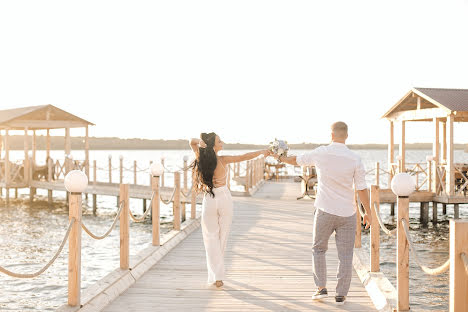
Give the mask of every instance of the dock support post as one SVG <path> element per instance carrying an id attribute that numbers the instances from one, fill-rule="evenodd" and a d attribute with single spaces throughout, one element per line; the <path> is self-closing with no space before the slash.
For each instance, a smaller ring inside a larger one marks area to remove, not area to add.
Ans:
<path id="1" fill-rule="evenodd" d="M 454 219 L 459 219 L 459 204 L 454 204 Z"/>
<path id="2" fill-rule="evenodd" d="M 464 220 L 450 220 L 450 288 L 450 295 L 449 293 L 450 302 L 449 306 L 450 312 L 464 311 L 468 311 L 468 272 L 466 271 L 464 262 L 462 257 L 468 257 L 468 221 Z"/>
<path id="3" fill-rule="evenodd" d="M 152 218 L 152 246 L 160 246 L 160 192 L 159 188 L 160 180 L 160 176 L 151 176 L 151 186 L 153 193 L 154 191 L 154 196 L 152 202 L 151 212 Z"/>
<path id="4" fill-rule="evenodd" d="M 93 194 L 93 215 L 96 215 L 97 211 L 97 195 L 95 194 Z"/>
<path id="5" fill-rule="evenodd" d="M 447 205 L 445 204 L 442 205 L 443 207 L 442 213 L 445 215 L 447 214 Z"/>
<path id="6" fill-rule="evenodd" d="M 391 216 L 395 216 L 395 203 L 391 203 L 390 206 L 390 214 Z"/>
<path id="7" fill-rule="evenodd" d="M 68 305 L 73 306 L 80 306 L 81 282 L 81 235 L 82 227 L 81 223 L 82 211 L 82 193 L 70 193 L 69 202 L 69 222 L 75 217 L 75 222 L 72 227 L 69 238 L 69 250 L 68 273 Z"/>
<path id="8" fill-rule="evenodd" d="M 146 199 L 143 199 L 143 213 L 145 213 L 147 209 L 147 203 Z"/>
<path id="9" fill-rule="evenodd" d="M 180 172 L 175 172 L 174 175 L 174 183 L 175 193 L 173 201 L 173 226 L 174 230 L 180 231 L 181 227 L 181 217 L 180 196 L 180 192 L 181 188 L 180 181 Z"/>
<path id="10" fill-rule="evenodd" d="M 53 161 L 48 154 L 47 159 L 48 172 L 47 181 L 50 182 L 51 182 L 53 177 L 52 166 L 53 168 Z M 48 206 L 51 207 L 53 202 L 53 193 L 52 189 L 49 189 L 48 192 Z M 48 132 L 48 147 L 50 150 L 50 142 L 49 129 Z M 48 152 L 49 154 L 49 149 Z"/>
<path id="11" fill-rule="evenodd" d="M 93 160 L 93 188 L 95 188 L 97 180 L 97 161 L 95 160 Z M 96 215 L 97 209 L 97 194 L 95 193 L 93 193 L 93 215 Z"/>
<path id="12" fill-rule="evenodd" d="M 397 275 L 397 291 L 398 311 L 409 311 L 410 307 L 409 306 L 409 245 L 405 235 L 402 220 L 404 219 L 409 224 L 409 196 L 399 196 L 397 200 Z"/>
<path id="13" fill-rule="evenodd" d="M 15 188 L 15 199 L 19 198 L 18 197 L 18 188 Z"/>
<path id="14" fill-rule="evenodd" d="M 120 184 L 120 197 L 123 201 L 123 208 L 122 208 L 119 220 L 120 220 L 120 268 L 124 270 L 129 270 L 129 188 L 128 184 Z"/>
<path id="15" fill-rule="evenodd" d="M 438 220 L 438 203 L 434 201 L 432 203 L 432 214 L 433 212 L 432 218 L 432 222 L 434 225 L 437 224 Z"/>
<path id="16" fill-rule="evenodd" d="M 423 226 L 427 226 L 428 225 L 429 215 L 429 202 L 421 202 L 420 205 L 420 221 Z"/>
<path id="17" fill-rule="evenodd" d="M 379 185 L 371 185 L 370 199 L 372 224 L 370 230 L 370 257 L 371 261 L 370 266 L 370 272 L 380 272 L 380 226 L 378 222 L 377 214 L 379 210 L 380 203 L 379 194 Z"/>

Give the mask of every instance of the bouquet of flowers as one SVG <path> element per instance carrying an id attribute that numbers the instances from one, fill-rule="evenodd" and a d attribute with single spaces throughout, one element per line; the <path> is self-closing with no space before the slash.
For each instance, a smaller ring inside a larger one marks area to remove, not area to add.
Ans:
<path id="1" fill-rule="evenodd" d="M 287 145 L 287 141 L 281 140 L 279 140 L 275 138 L 275 140 L 274 142 L 270 142 L 269 150 L 275 154 L 279 155 L 280 156 L 287 156 L 287 153 L 289 149 L 289 146 Z"/>

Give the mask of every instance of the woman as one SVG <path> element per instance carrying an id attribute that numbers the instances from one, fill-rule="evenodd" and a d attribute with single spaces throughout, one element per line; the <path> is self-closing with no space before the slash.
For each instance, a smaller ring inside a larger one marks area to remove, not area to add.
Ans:
<path id="1" fill-rule="evenodd" d="M 252 159 L 260 155 L 269 156 L 270 152 L 267 150 L 262 150 L 241 155 L 235 156 L 217 156 L 218 152 L 223 149 L 223 143 L 217 134 L 213 133 L 201 133 L 201 139 L 190 139 L 190 146 L 195 154 L 196 158 L 192 166 L 195 170 L 195 189 L 199 192 L 204 192 L 201 223 L 204 243 L 206 252 L 208 275 L 208 283 L 213 284 L 217 287 L 224 286 L 222 281 L 225 277 L 224 264 L 224 253 L 232 219 L 233 211 L 232 212 L 233 205 L 230 192 L 226 185 L 227 169 L 228 164 Z"/>

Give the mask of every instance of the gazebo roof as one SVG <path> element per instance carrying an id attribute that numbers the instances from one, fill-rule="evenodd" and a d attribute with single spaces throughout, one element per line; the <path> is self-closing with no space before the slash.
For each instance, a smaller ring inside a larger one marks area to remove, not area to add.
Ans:
<path id="1" fill-rule="evenodd" d="M 424 121 L 429 121 L 435 118 L 439 118 L 443 120 L 448 115 L 453 114 L 456 121 L 463 122 L 468 121 L 468 89 L 453 89 L 431 88 L 413 88 L 388 111 L 381 117 L 391 120 Z"/>
<path id="2" fill-rule="evenodd" d="M 31 130 L 56 129 L 63 128 L 70 128 L 85 127 L 89 125 L 94 125 L 94 124 L 49 104 L 47 105 L 34 106 L 12 109 L 0 110 L 0 129 L 21 130 L 27 128 Z"/>

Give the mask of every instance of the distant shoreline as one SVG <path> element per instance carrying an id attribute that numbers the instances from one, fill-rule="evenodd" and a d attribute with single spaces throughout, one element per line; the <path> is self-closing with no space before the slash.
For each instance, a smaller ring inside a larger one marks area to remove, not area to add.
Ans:
<path id="1" fill-rule="evenodd" d="M 189 150 L 188 140 L 169 140 L 131 139 L 124 139 L 113 137 L 89 137 L 90 150 Z M 227 150 L 250 150 L 267 148 L 268 145 L 252 144 L 243 144 L 239 143 L 231 144 L 226 143 L 224 147 Z M 9 137 L 10 150 L 24 150 L 24 137 L 21 135 L 14 135 Z M 379 149 L 377 150 L 387 149 L 387 144 L 349 144 L 350 149 Z M 290 149 L 295 150 L 307 150 L 312 149 L 325 144 L 307 143 L 298 143 L 294 144 L 289 144 Z M 63 150 L 65 139 L 61 136 L 51 136 L 51 150 Z M 84 149 L 84 137 L 71 137 L 71 144 L 72 150 L 80 150 Z M 406 144 L 406 148 L 415 150 L 428 149 L 432 149 L 432 143 L 413 143 L 411 144 Z M 46 137 L 41 135 L 36 137 L 37 150 L 46 150 Z M 466 146 L 463 144 L 455 144 L 455 149 L 463 150 Z M 29 136 L 29 145 L 31 148 L 32 136 Z M 395 148 L 398 148 L 398 144 L 395 144 Z"/>

